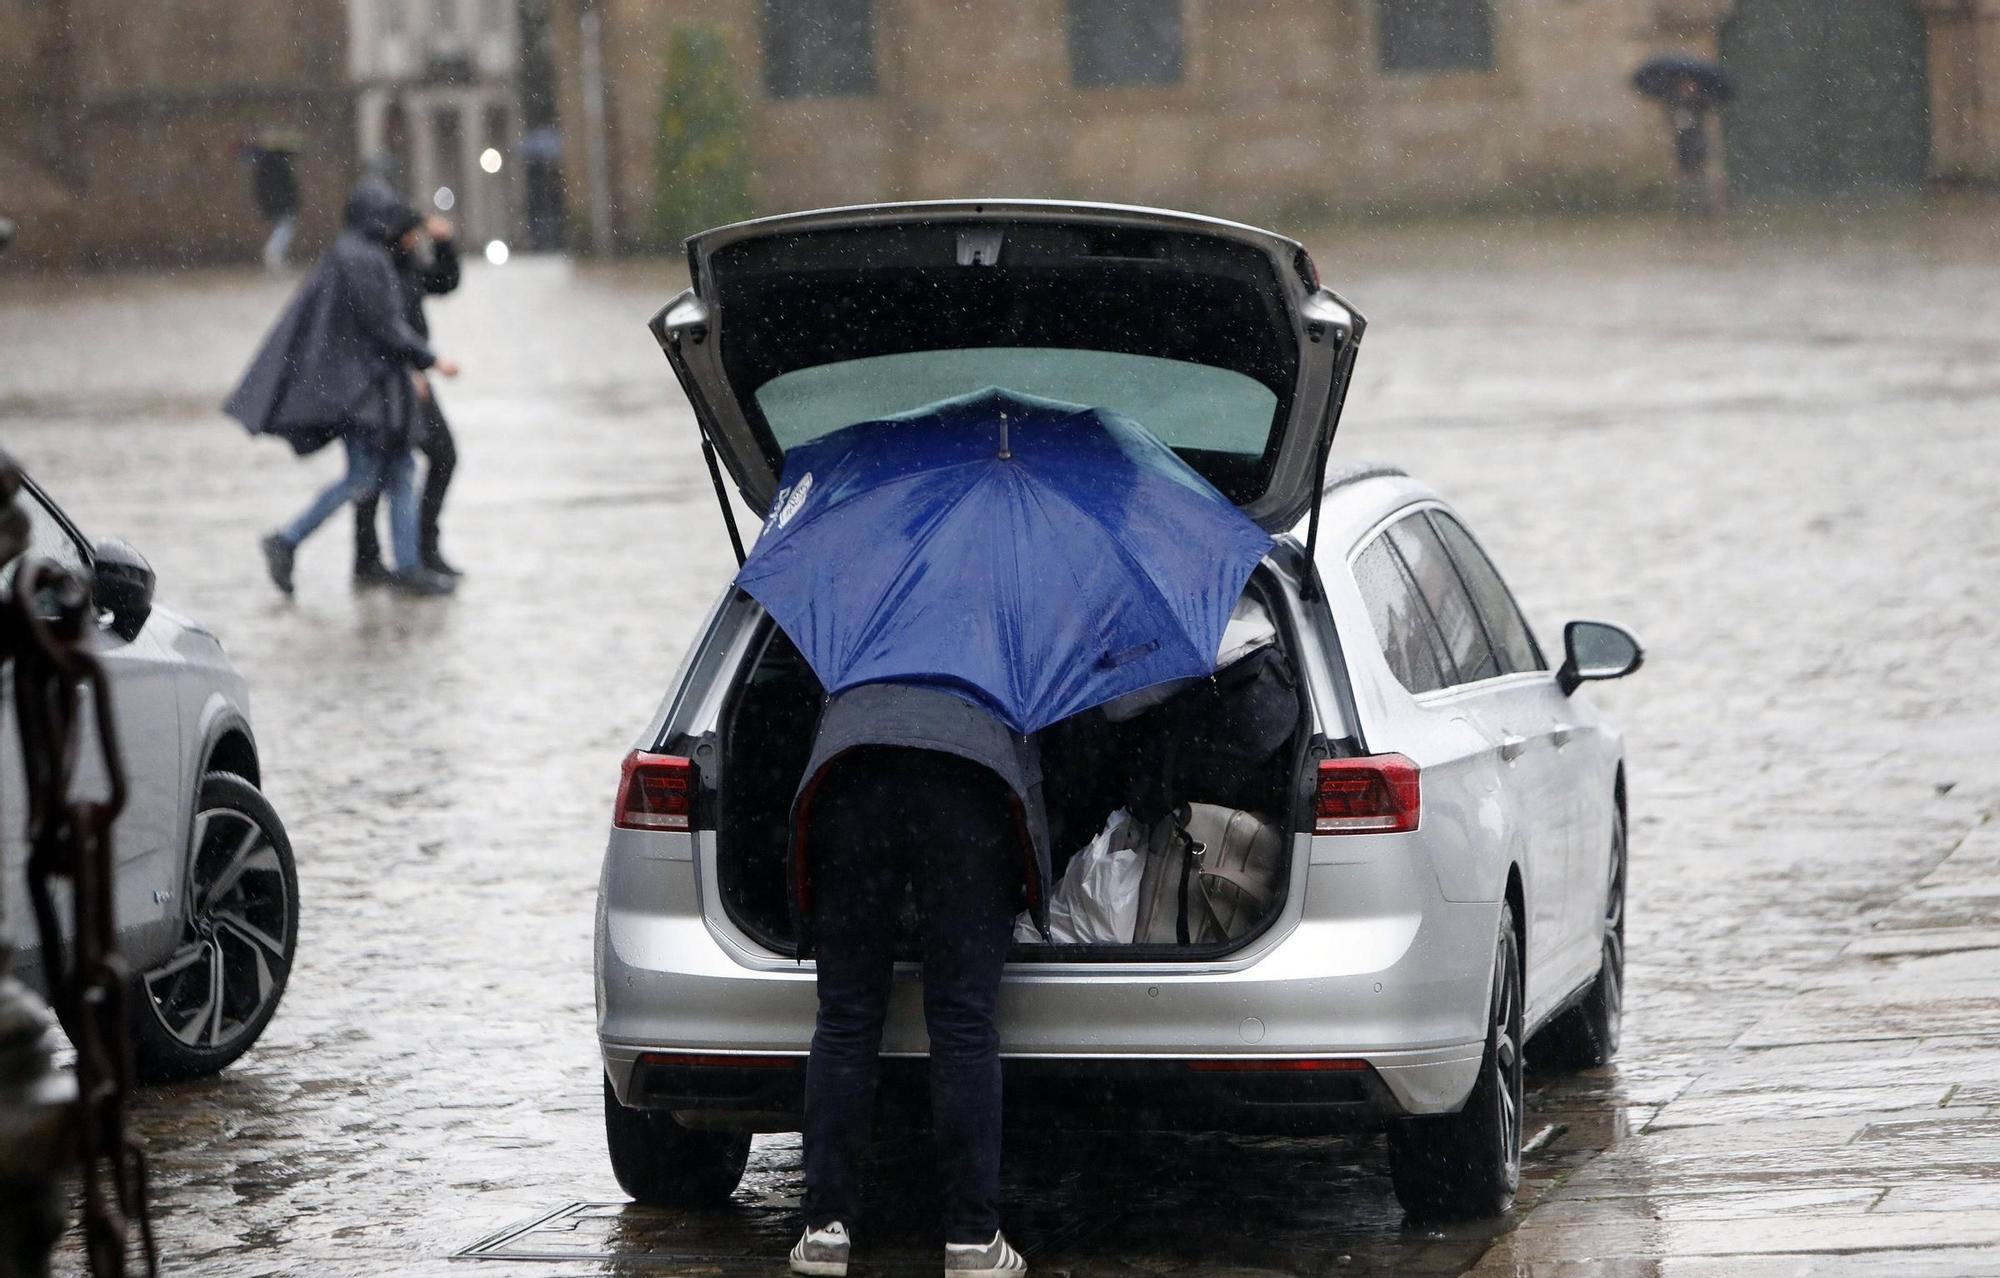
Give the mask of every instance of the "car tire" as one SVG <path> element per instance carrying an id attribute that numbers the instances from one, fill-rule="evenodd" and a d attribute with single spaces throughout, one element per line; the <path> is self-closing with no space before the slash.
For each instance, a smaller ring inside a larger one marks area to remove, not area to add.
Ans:
<path id="1" fill-rule="evenodd" d="M 135 1067 L 141 1080 L 157 1082 L 215 1073 L 237 1059 L 259 1038 L 282 998 L 295 953 L 299 914 L 297 879 L 292 848 L 282 822 L 268 801 L 248 780 L 229 772 L 206 773 L 198 795 L 182 892 L 182 932 L 176 947 L 164 960 L 134 977 L 131 1006 Z"/>
<path id="2" fill-rule="evenodd" d="M 1494 967 L 1487 1041 L 1474 1087 L 1460 1113 L 1402 1119 L 1388 1130 L 1389 1163 L 1395 1195 L 1408 1216 L 1421 1221 L 1483 1218 L 1499 1215 L 1510 1207 L 1519 1185 L 1524 1082 L 1522 1046 L 1523 988 L 1521 957 L 1511 904 L 1502 908 Z"/>
<path id="3" fill-rule="evenodd" d="M 667 1207 L 713 1206 L 727 1201 L 740 1183 L 746 1167 L 751 1141 L 749 1133 L 695 1131 L 681 1125 L 669 1112 L 640 1109 L 621 1104 L 608 1078 L 604 1079 L 604 1108 L 607 1145 L 613 1172 L 621 1188 L 640 1204 Z"/>
<path id="4" fill-rule="evenodd" d="M 1550 1023 L 1537 1042 L 1538 1059 L 1562 1068 L 1577 1069 L 1605 1066 L 1615 1058 L 1621 1039 L 1625 959 L 1625 907 L 1627 872 L 1627 853 L 1624 815 L 1618 811 L 1614 817 L 1610 874 L 1605 913 L 1600 970 L 1583 1000 Z"/>

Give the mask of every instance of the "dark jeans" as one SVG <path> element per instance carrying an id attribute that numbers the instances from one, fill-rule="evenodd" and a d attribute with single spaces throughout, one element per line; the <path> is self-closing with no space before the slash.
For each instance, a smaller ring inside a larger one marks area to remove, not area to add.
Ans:
<path id="1" fill-rule="evenodd" d="M 839 758 L 815 798 L 809 844 L 819 1007 L 806 1078 L 805 1123 L 806 1224 L 818 1228 L 838 1219 L 852 1227 L 860 1207 L 859 1161 L 871 1138 L 881 1036 L 890 993 L 897 916 L 905 881 L 913 882 L 920 921 L 924 1010 L 930 1042 L 929 1076 L 947 1242 L 986 1243 L 998 1231 L 1002 1101 L 996 1004 L 1022 878 L 1018 838 L 1001 783 L 989 771 L 953 756 L 917 750 L 875 749 Z"/>
<path id="2" fill-rule="evenodd" d="M 450 483 L 457 459 L 452 433 L 437 403 L 434 388 L 431 397 L 420 402 L 423 417 L 414 448 L 427 459 L 426 474 L 417 506 L 419 562 L 428 566 L 438 558 L 438 525 L 446 489 Z M 355 502 L 355 559 L 358 568 L 378 563 L 381 551 L 376 528 L 377 498 L 372 495 Z"/>

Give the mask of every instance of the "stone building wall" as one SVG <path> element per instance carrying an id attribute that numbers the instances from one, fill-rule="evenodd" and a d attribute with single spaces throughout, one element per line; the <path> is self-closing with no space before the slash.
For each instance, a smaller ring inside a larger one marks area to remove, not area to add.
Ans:
<path id="1" fill-rule="evenodd" d="M 1650 54 L 1686 48 L 1712 56 L 1738 0 L 1492 0 L 1491 67 L 1468 70 L 1385 69 L 1376 0 L 1182 0 L 1184 59 L 1179 82 L 1088 89 L 1075 84 L 1068 41 L 1069 0 L 874 0 L 875 92 L 849 97 L 775 99 L 763 89 L 762 0 L 558 0 L 552 7 L 571 163 L 570 190 L 580 191 L 578 14 L 590 4 L 603 16 L 613 221 L 619 239 L 633 241 L 652 193 L 651 136 L 664 44 L 676 25 L 708 25 L 727 35 L 749 112 L 754 196 L 763 211 L 872 200 L 996 193 L 1071 196 L 1188 206 L 1227 215 L 1270 218 L 1324 211 L 1443 210 L 1499 204 L 1614 204 L 1658 197 L 1671 182 L 1671 151 L 1659 110 L 1630 91 L 1630 72 Z M 1921 5 L 1928 23 L 1933 176 L 2000 176 L 2000 0 L 1824 0 L 1830 5 Z"/>
<path id="2" fill-rule="evenodd" d="M 351 96 L 345 77 L 345 16 L 342 0 L 289 0 L 281 5 L 232 0 L 47 0 L 10 7 L 0 55 L 0 124 L 0 210 L 23 224 L 10 264 L 72 265 L 255 259 L 265 231 L 251 197 L 249 171 L 231 155 L 234 145 L 276 129 L 291 133 L 302 143 L 297 162 L 303 198 L 297 253 L 309 253 L 330 237 L 353 174 Z M 23 59 L 23 45 L 41 52 Z"/>

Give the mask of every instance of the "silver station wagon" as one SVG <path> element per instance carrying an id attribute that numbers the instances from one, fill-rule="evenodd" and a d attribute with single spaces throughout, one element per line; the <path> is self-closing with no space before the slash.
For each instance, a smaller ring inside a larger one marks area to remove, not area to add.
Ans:
<path id="1" fill-rule="evenodd" d="M 218 1072 L 254 1045 L 279 1005 L 296 951 L 299 904 L 294 856 L 284 824 L 261 791 L 261 770 L 244 681 L 209 630 L 154 599 L 154 574 L 144 559 L 123 541 L 89 542 L 43 489 L 29 479 L 14 499 L 32 530 L 27 554 L 0 566 L 0 596 L 12 591 L 26 558 L 45 558 L 91 579 L 97 618 L 85 641 L 108 677 L 113 725 L 127 783 L 126 803 L 113 828 L 116 861 L 113 891 L 118 946 L 134 974 L 129 1006 L 137 1072 L 149 1082 Z M 0 947 L 14 950 L 14 971 L 39 987 L 45 980 L 27 888 L 29 818 L 14 679 L 0 679 Z M 84 716 L 76 772 L 77 792 L 99 799 L 109 788 L 93 720 Z M 58 913 L 67 925 L 66 887 L 58 886 Z"/>
<path id="2" fill-rule="evenodd" d="M 1524 1042 L 1540 1034 L 1551 1058 L 1597 1064 L 1616 1051 L 1622 1002 L 1625 790 L 1621 739 L 1577 690 L 1638 668 L 1639 645 L 1615 625 L 1570 622 L 1561 653 L 1546 653 L 1480 544 L 1437 493 L 1392 467 L 1348 467 L 1327 475 L 1327 457 L 1363 324 L 1294 241 L 1246 226 L 1164 211 L 1024 200 L 857 207 L 714 229 L 689 241 L 692 283 L 652 325 L 692 402 L 719 495 L 723 469 L 751 510 L 769 510 L 788 449 L 832 431 L 987 387 L 1121 411 L 1147 427 L 1276 539 L 1246 591 L 1277 632 L 1252 681 L 1224 671 L 1129 719 L 1090 710 L 1043 732 L 1040 746 L 1057 872 L 1136 786 L 1256 815 L 1283 835 L 1274 892 L 1228 939 L 1178 944 L 1016 943 L 1003 984 L 1000 1021 L 1010 1123 L 1303 1134 L 1386 1127 L 1396 1194 L 1417 1217 L 1478 1216 L 1505 1210 L 1519 1181 Z M 734 1191 L 754 1132 L 797 1130 L 816 1005 L 813 965 L 797 956 L 787 898 L 788 814 L 825 696 L 794 644 L 745 593 L 728 587 L 698 631 L 681 672 L 625 762 L 596 910 L 596 990 L 609 1150 L 620 1183 L 640 1201 L 690 1204 Z M 927 1054 L 916 963 L 900 964 L 884 1044 L 885 1107 Z"/>

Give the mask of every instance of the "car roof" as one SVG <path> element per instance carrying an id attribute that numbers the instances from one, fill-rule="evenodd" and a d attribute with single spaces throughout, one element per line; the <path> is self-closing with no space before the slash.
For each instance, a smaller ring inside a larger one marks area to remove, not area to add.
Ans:
<path id="1" fill-rule="evenodd" d="M 1341 547 L 1343 555 L 1393 512 L 1420 501 L 1444 502 L 1438 492 L 1397 465 L 1382 462 L 1359 460 L 1330 469 L 1323 491 L 1320 536 L 1321 545 Z M 1308 521 L 1300 520 L 1291 533 L 1303 542 Z"/>

